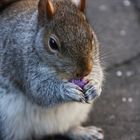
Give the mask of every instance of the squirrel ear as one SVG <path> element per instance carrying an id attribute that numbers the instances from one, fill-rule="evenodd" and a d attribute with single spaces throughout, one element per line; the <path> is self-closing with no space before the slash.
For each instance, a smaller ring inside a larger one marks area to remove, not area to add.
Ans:
<path id="1" fill-rule="evenodd" d="M 72 0 L 72 2 L 79 8 L 80 12 L 81 10 L 84 14 L 86 5 L 86 0 Z"/>
<path id="2" fill-rule="evenodd" d="M 84 14 L 86 5 L 86 0 L 80 0 L 79 8 Z"/>
<path id="3" fill-rule="evenodd" d="M 49 19 L 51 19 L 55 14 L 55 8 L 51 0 L 40 0 L 38 5 L 39 19 L 42 19 L 43 17 L 43 19 L 47 17 Z"/>

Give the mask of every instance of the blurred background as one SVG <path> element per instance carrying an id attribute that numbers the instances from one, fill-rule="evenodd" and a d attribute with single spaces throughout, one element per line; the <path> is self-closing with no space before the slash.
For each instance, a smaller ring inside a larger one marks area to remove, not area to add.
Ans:
<path id="1" fill-rule="evenodd" d="M 87 0 L 87 12 L 88 18 L 94 29 L 100 42 L 101 48 L 101 57 L 106 74 L 105 73 L 106 79 L 104 83 L 103 91 L 101 96 L 96 102 L 95 107 L 92 111 L 86 124 L 90 125 L 94 125 L 103 128 L 105 135 L 105 140 L 140 140 L 140 0 Z M 51 138 L 54 139 L 63 139 L 61 138 Z"/>
<path id="2" fill-rule="evenodd" d="M 140 140 L 140 0 L 87 0 L 88 4 L 87 9 L 87 14 L 90 21 L 100 41 L 101 49 L 101 56 L 106 72 L 106 77 L 101 98 L 95 103 L 95 108 L 92 112 L 88 121 L 88 124 L 93 124 L 97 126 L 102 127 L 105 133 L 105 140 Z"/>

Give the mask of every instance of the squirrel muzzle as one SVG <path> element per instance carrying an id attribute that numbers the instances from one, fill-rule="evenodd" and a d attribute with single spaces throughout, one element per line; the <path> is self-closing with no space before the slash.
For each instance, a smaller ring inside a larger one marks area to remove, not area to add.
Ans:
<path id="1" fill-rule="evenodd" d="M 89 75 L 92 70 L 93 66 L 92 60 L 88 58 L 89 59 L 86 59 L 82 60 L 78 63 L 77 68 L 75 71 L 74 76 L 79 79 L 80 78 L 82 78 L 88 75 Z"/>

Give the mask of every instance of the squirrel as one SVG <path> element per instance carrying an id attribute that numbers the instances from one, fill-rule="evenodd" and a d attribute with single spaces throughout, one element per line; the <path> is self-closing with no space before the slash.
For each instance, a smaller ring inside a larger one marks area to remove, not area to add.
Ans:
<path id="1" fill-rule="evenodd" d="M 103 139 L 103 134 L 102 129 L 91 126 L 83 127 L 81 124 L 87 120 L 90 111 L 96 98 L 100 96 L 103 80 L 104 78 L 103 69 L 101 65 L 99 49 L 99 44 L 96 35 L 88 21 L 85 13 L 86 1 L 84 0 L 15 0 L 7 0 L 3 6 L 1 2 L 2 11 L 0 13 L 0 134 L 1 140 L 30 140 L 34 137 L 38 139 L 45 136 L 59 134 L 64 135 L 73 140 L 95 140 Z M 88 81 L 83 88 L 71 82 L 71 78 L 76 80 L 83 79 Z M 8 1 L 10 1 L 10 6 Z"/>

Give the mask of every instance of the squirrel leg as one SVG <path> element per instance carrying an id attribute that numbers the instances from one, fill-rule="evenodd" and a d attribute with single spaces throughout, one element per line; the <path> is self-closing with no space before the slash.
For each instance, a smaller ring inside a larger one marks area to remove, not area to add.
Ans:
<path id="1" fill-rule="evenodd" d="M 79 126 L 74 128 L 73 128 L 68 131 L 66 135 L 72 140 L 103 140 L 104 138 L 103 130 L 100 128 L 98 128 L 94 126 L 90 126 L 86 127 Z"/>

